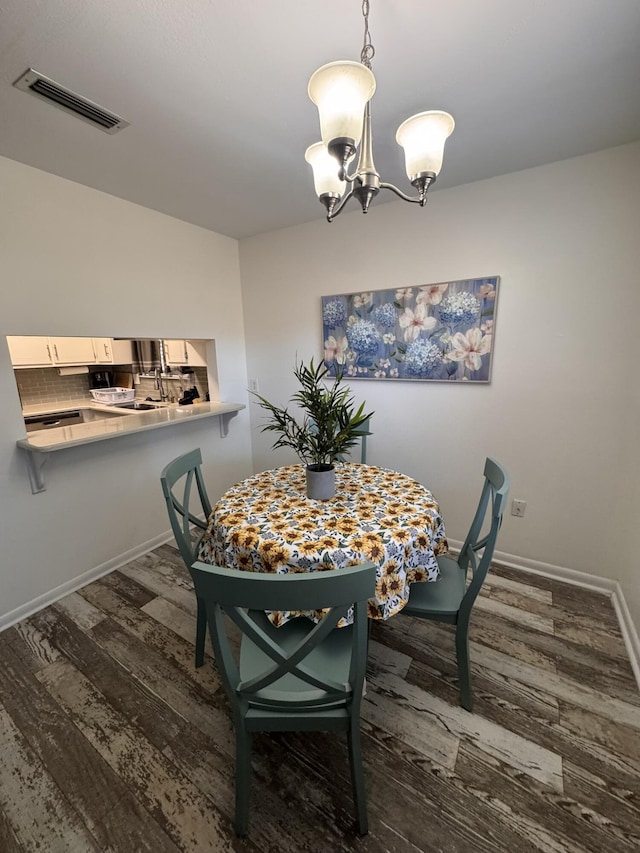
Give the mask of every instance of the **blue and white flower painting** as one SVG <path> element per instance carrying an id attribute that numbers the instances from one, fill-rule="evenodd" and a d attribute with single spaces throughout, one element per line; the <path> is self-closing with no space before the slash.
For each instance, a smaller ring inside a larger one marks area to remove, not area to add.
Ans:
<path id="1" fill-rule="evenodd" d="M 341 373 L 353 378 L 490 382 L 496 306 L 499 276 L 322 297 L 324 361 L 332 377 Z"/>

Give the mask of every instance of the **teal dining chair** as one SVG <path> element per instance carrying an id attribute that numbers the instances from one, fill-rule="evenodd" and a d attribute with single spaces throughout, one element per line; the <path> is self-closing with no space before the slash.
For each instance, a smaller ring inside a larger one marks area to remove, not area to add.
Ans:
<path id="1" fill-rule="evenodd" d="M 255 573 L 233 570 L 196 562 L 191 569 L 198 599 L 204 602 L 217 665 L 232 707 L 236 746 L 235 830 L 239 837 L 248 834 L 252 733 L 260 731 L 346 731 L 358 834 L 363 835 L 368 831 L 365 784 L 361 750 L 360 713 L 367 654 L 367 600 L 375 593 L 376 565 L 368 563 L 337 570 L 289 574 Z M 259 610 L 324 610 L 317 624 L 302 615 L 275 628 Z M 238 661 L 234 656 L 228 632 L 234 623 L 242 632 Z M 345 627 L 335 627 L 353 608 L 353 623 Z"/>
<path id="2" fill-rule="evenodd" d="M 366 465 L 367 449 L 367 436 L 371 435 L 370 428 L 370 418 L 367 418 L 367 420 L 363 422 L 360 428 L 361 432 L 360 447 L 360 455 L 359 462 Z M 340 454 L 338 457 L 338 461 L 343 462 L 348 461 L 351 456 L 347 454 Z"/>
<path id="3" fill-rule="evenodd" d="M 471 712 L 473 707 L 469 652 L 469 625 L 472 608 L 488 572 L 493 555 L 507 500 L 509 488 L 509 475 L 501 465 L 491 458 L 486 458 L 484 470 L 484 484 L 476 513 L 457 560 L 449 555 L 437 556 L 440 573 L 439 581 L 411 584 L 409 600 L 401 612 L 405 615 L 453 624 L 456 628 L 455 641 L 461 706 Z M 488 524 L 486 535 L 481 534 Z"/>
<path id="4" fill-rule="evenodd" d="M 191 567 L 197 557 L 199 544 L 207 526 L 207 520 L 211 513 L 211 504 L 207 494 L 201 470 L 202 460 L 200 448 L 177 457 L 163 469 L 160 478 L 173 533 L 182 558 L 188 571 L 191 572 Z M 197 600 L 195 666 L 199 667 L 203 665 L 206 633 L 206 614 L 204 604 L 196 595 Z M 200 530 L 200 534 L 193 538 L 191 530 L 192 526 Z"/>

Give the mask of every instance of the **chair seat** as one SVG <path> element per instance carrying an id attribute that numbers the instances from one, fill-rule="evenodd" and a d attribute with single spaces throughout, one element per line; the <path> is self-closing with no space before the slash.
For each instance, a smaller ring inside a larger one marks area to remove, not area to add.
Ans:
<path id="1" fill-rule="evenodd" d="M 454 617 L 457 613 L 466 590 L 466 582 L 464 573 L 454 558 L 447 555 L 437 557 L 440 574 L 438 581 L 415 583 L 411 585 L 409 599 L 402 612 L 407 615 L 427 616 L 432 613 L 435 617 L 447 614 Z"/>

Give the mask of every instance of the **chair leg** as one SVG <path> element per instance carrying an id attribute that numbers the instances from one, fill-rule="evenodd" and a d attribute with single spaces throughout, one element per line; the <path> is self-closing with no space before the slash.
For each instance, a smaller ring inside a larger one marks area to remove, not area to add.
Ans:
<path id="1" fill-rule="evenodd" d="M 365 782 L 361 745 L 361 736 L 359 720 L 352 720 L 347 735 L 351 776 L 356 814 L 356 825 L 357 831 L 360 836 L 366 835 L 368 831 L 368 823 Z"/>
<path id="2" fill-rule="evenodd" d="M 473 709 L 473 699 L 471 681 L 469 650 L 469 623 L 467 619 L 463 622 L 459 622 L 456 627 L 456 638 L 455 638 L 458 669 L 460 700 L 461 706 L 471 713 Z"/>
<path id="3" fill-rule="evenodd" d="M 204 663 L 204 657 L 206 634 L 207 625 L 206 614 L 206 610 L 204 602 L 201 598 L 197 598 L 197 617 L 196 636 L 195 659 L 195 664 L 196 668 L 201 667 Z"/>
<path id="4" fill-rule="evenodd" d="M 249 805 L 251 762 L 251 734 L 244 729 L 243 725 L 236 721 L 235 729 L 236 743 L 235 802 L 235 828 L 237 836 L 242 837 L 248 835 L 249 821 Z"/>

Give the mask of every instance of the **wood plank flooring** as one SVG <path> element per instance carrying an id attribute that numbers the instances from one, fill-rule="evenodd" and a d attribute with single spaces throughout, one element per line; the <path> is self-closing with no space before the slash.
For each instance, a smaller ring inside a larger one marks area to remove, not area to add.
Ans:
<path id="1" fill-rule="evenodd" d="M 475 706 L 473 715 L 459 707 L 453 633 L 449 627 L 401 617 L 373 625 L 362 723 L 370 821 L 369 836 L 355 837 L 346 747 L 342 737 L 328 734 L 266 734 L 255 736 L 250 836 L 241 840 L 233 835 L 234 743 L 228 704 L 212 662 L 194 669 L 195 597 L 177 550 L 163 546 L 0 634 L 0 849 L 1 853 L 112 851 L 118 853 L 198 851 L 416 853 L 453 852 L 637 853 L 640 848 L 640 698 L 611 603 L 606 597 L 497 566 L 492 569 L 472 617 L 471 640 Z"/>

